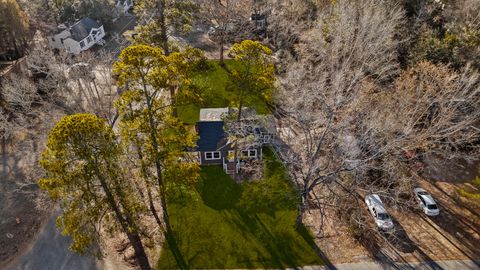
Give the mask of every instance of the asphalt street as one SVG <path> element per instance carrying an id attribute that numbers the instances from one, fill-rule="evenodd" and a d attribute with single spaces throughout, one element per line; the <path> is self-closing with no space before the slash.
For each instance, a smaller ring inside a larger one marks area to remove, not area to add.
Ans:
<path id="1" fill-rule="evenodd" d="M 68 248 L 71 242 L 71 238 L 63 236 L 55 225 L 55 220 L 57 215 L 53 215 L 40 233 L 37 240 L 27 252 L 13 262 L 7 269 L 10 270 L 95 270 L 99 269 L 94 259 L 90 257 L 79 255 L 69 250 Z"/>

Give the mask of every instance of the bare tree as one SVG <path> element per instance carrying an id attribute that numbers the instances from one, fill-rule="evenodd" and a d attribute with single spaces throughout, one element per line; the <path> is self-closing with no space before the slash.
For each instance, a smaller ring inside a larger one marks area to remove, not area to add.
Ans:
<path id="1" fill-rule="evenodd" d="M 29 69 L 43 98 L 68 113 L 83 112 L 92 113 L 113 123 L 116 118 L 116 111 L 113 104 L 120 91 L 116 86 L 115 78 L 112 75 L 112 55 L 105 52 L 99 52 L 95 54 L 86 52 L 80 56 L 75 58 L 63 53 L 55 54 L 44 44 L 40 42 L 32 50 L 27 60 Z"/>
<path id="2" fill-rule="evenodd" d="M 112 125 L 115 121 L 116 117 L 116 110 L 114 107 L 114 101 L 118 96 L 120 89 L 117 88 L 115 80 L 112 75 L 111 55 L 104 53 L 94 55 L 92 54 L 86 54 L 76 63 L 69 66 L 68 71 L 68 77 L 76 82 L 70 87 L 76 90 L 75 91 L 78 96 L 78 100 L 80 104 L 79 109 L 85 112 L 89 112 L 108 120 Z"/>
<path id="3" fill-rule="evenodd" d="M 1 111 L 0 116 L 0 135 L 2 139 L 7 140 L 19 130 L 28 125 L 28 116 L 32 116 L 34 114 L 32 110 L 32 104 L 38 99 L 37 90 L 33 83 L 26 77 L 15 75 L 13 75 L 1 84 L 0 91 L 2 98 L 2 104 L 0 108 Z"/>
<path id="4" fill-rule="evenodd" d="M 323 209 L 328 206 L 351 208 L 350 222 L 362 223 L 359 197 L 373 191 L 384 197 L 388 203 L 396 207 L 408 206 L 412 187 L 415 183 L 412 174 L 414 170 L 409 162 L 410 157 L 423 153 L 435 153 L 447 158 L 468 155 L 477 156 L 480 133 L 478 127 L 480 95 L 478 74 L 469 68 L 458 74 L 443 65 L 437 66 L 424 62 L 400 74 L 396 56 L 397 48 L 401 41 L 395 39 L 396 28 L 403 22 L 403 14 L 398 8 L 368 0 L 357 2 L 339 1 L 329 9 L 320 11 L 315 26 L 301 41 L 298 47 L 299 61 L 291 65 L 281 80 L 281 88 L 278 132 L 285 145 L 278 144 L 277 148 L 296 182 L 302 199 L 297 222 L 301 224 L 303 213 L 312 205 Z M 356 225 L 357 230 L 365 227 Z"/>
<path id="5" fill-rule="evenodd" d="M 383 83 L 397 74 L 399 69 L 396 59 L 396 49 L 399 43 L 394 38 L 396 27 L 402 23 L 403 14 L 399 8 L 389 6 L 369 0 L 355 2 L 347 1 L 339 1 L 322 9 L 312 29 L 304 34 L 298 47 L 299 61 L 291 65 L 281 80 L 281 94 L 278 101 L 286 116 L 281 121 L 279 131 L 286 145 L 278 147 L 298 186 L 302 202 L 299 207 L 297 223 L 301 224 L 303 215 L 312 200 L 318 203 L 323 199 L 315 196 L 323 192 L 315 192 L 322 187 L 328 191 L 330 183 L 336 183 L 345 190 L 349 187 L 341 181 L 340 175 L 351 172 L 367 162 L 376 158 L 376 152 L 366 152 L 362 147 L 364 140 L 370 135 L 365 131 L 358 131 L 356 127 L 361 116 L 353 113 L 361 93 L 362 84 L 367 81 L 374 83 Z"/>
<path id="6" fill-rule="evenodd" d="M 262 0 L 264 11 L 268 15 L 267 19 L 268 29 L 268 42 L 278 51 L 282 53 L 286 52 L 290 54 L 295 54 L 294 46 L 298 43 L 303 32 L 310 28 L 315 20 L 317 12 L 317 7 L 313 1 L 309 0 L 288 0 L 284 1 L 268 0 Z"/>
<path id="7" fill-rule="evenodd" d="M 362 108 L 365 112 L 368 108 L 370 112 L 368 116 L 364 118 L 364 123 L 370 128 L 372 137 L 389 145 L 389 154 L 398 156 L 407 151 L 412 151 L 423 155 L 429 153 L 448 159 L 456 157 L 465 157 L 466 152 L 471 157 L 477 157 L 479 147 L 476 143 L 480 137 L 479 121 L 480 117 L 480 75 L 468 67 L 458 73 L 443 65 L 434 65 L 428 62 L 421 62 L 404 72 L 396 79 L 392 89 L 383 91 L 370 89 L 364 97 Z"/>
<path id="8" fill-rule="evenodd" d="M 252 37 L 253 31 L 252 25 L 250 24 L 249 17 L 253 10 L 253 3 L 251 0 L 247 1 L 225 0 L 200 0 L 200 6 L 203 7 L 201 16 L 207 19 L 209 24 L 213 24 L 214 27 L 210 33 L 210 38 L 219 45 L 219 58 L 222 65 L 224 64 L 224 58 L 225 46 L 231 43 L 253 38 Z"/>

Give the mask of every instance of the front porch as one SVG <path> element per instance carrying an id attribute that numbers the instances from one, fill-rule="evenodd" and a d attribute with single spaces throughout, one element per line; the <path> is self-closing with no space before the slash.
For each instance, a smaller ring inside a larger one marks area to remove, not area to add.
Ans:
<path id="1" fill-rule="evenodd" d="M 235 174 L 233 173 L 238 173 L 240 169 L 240 163 L 238 158 L 237 157 L 237 162 L 234 162 L 234 160 L 229 160 L 229 159 L 224 157 L 223 160 L 223 168 L 226 173 L 230 175 Z"/>

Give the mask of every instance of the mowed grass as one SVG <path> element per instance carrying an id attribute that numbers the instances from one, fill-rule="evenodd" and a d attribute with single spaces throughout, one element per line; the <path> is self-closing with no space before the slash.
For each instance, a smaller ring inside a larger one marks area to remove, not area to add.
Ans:
<path id="1" fill-rule="evenodd" d="M 225 90 L 228 83 L 228 73 L 220 66 L 218 61 L 209 61 L 211 69 L 203 71 L 200 71 L 193 75 L 192 79 L 195 85 L 202 89 L 203 98 L 189 105 L 179 106 L 178 111 L 179 116 L 186 124 L 195 124 L 199 119 L 199 112 L 200 108 L 218 108 L 232 106 L 236 106 L 233 104 L 234 98 L 234 94 Z M 267 114 L 269 111 L 264 101 L 260 99 L 254 99 L 246 103 L 245 106 L 250 106 L 255 108 L 258 113 L 263 114 Z M 233 60 L 226 60 L 225 62 L 228 68 L 233 69 L 238 64 Z"/>
<path id="2" fill-rule="evenodd" d="M 197 199 L 190 198 L 186 203 L 170 203 L 170 212 L 174 233 L 162 250 L 157 269 L 188 269 L 277 268 L 322 264 L 313 247 L 314 243 L 312 237 L 305 228 L 296 229 L 295 224 L 297 197 L 281 164 L 275 160 L 271 151 L 267 149 L 264 154 L 265 160 L 265 168 L 264 179 L 237 185 L 229 176 L 225 174 L 220 166 L 202 167 L 201 178 L 196 188 Z"/>

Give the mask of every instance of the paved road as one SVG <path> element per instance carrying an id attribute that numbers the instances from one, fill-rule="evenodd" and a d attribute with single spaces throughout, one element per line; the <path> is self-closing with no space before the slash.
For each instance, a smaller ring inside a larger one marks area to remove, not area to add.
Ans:
<path id="1" fill-rule="evenodd" d="M 382 264 L 371 262 L 361 263 L 341 264 L 328 267 L 324 266 L 309 266 L 301 268 L 303 270 L 371 270 L 378 270 L 389 269 L 402 270 L 406 269 L 425 270 L 480 270 L 480 260 L 473 261 L 471 260 L 451 260 L 449 261 L 437 261 L 414 263 L 402 264 L 404 263 L 392 264 Z"/>
<path id="2" fill-rule="evenodd" d="M 68 248 L 71 242 L 70 238 L 63 236 L 55 226 L 55 219 L 57 215 L 53 215 L 40 233 L 36 241 L 31 248 L 22 257 L 17 259 L 14 263 L 7 268 L 9 270 L 95 270 L 99 269 L 94 259 L 86 256 L 81 256 L 70 251 Z"/>

